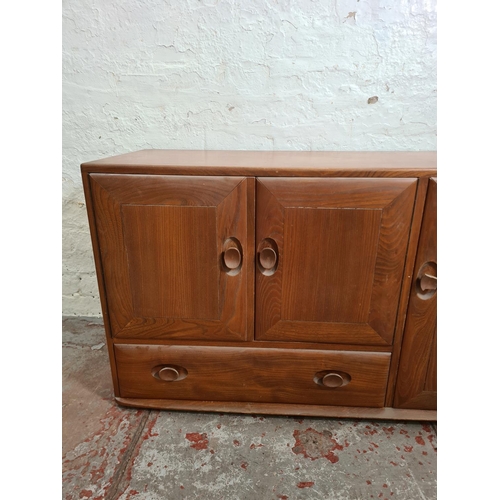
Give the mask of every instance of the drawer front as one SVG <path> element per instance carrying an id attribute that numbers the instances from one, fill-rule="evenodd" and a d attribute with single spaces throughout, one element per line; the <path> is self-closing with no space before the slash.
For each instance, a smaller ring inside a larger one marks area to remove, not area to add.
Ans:
<path id="1" fill-rule="evenodd" d="M 115 344 L 115 352 L 121 397 L 184 400 L 286 403 L 378 407 L 383 407 L 391 353 L 248 348 Z"/>

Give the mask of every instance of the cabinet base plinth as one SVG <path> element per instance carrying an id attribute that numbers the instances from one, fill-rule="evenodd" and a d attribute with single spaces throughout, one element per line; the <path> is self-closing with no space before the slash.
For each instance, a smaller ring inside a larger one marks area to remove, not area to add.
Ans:
<path id="1" fill-rule="evenodd" d="M 390 407 L 378 408 L 309 405 L 237 402 L 201 401 L 175 400 L 128 398 L 115 397 L 115 399 L 119 405 L 137 408 L 201 412 L 210 412 L 252 414 L 315 417 L 351 418 L 368 419 L 437 421 L 437 411 L 430 410 L 399 409 Z"/>

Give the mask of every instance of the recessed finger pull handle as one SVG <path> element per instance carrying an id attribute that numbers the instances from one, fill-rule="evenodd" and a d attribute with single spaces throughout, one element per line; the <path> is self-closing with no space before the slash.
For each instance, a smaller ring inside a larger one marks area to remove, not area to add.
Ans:
<path id="1" fill-rule="evenodd" d="M 415 281 L 417 296 L 423 300 L 427 300 L 434 296 L 437 290 L 437 264 L 434 262 L 425 262 L 420 268 L 417 274 L 416 283 Z"/>
<path id="2" fill-rule="evenodd" d="M 437 288 L 437 277 L 427 273 L 425 273 L 420 279 L 420 285 L 421 289 L 425 292 L 438 289 Z"/>
<path id="3" fill-rule="evenodd" d="M 239 274 L 241 270 L 242 266 L 243 258 L 243 250 L 241 245 L 238 239 L 234 237 L 228 237 L 224 242 L 222 248 L 221 258 L 222 262 L 222 270 L 230 276 L 235 276 Z"/>
<path id="4" fill-rule="evenodd" d="M 339 387 L 343 385 L 344 385 L 344 380 L 341 374 L 335 373 L 330 373 L 325 375 L 322 379 L 322 384 L 326 387 L 333 387 L 331 388 Z"/>
<path id="5" fill-rule="evenodd" d="M 276 271 L 278 267 L 279 263 L 278 246 L 275 240 L 271 238 L 264 238 L 260 243 L 257 250 L 257 267 L 260 272 L 265 276 L 272 276 Z"/>
<path id="6" fill-rule="evenodd" d="M 275 267 L 277 260 L 277 255 L 274 249 L 268 247 L 261 250 L 259 254 L 259 263 L 263 269 L 269 270 Z"/>
<path id="7" fill-rule="evenodd" d="M 224 253 L 224 263 L 227 268 L 231 270 L 236 269 L 240 266 L 242 258 L 241 259 L 241 254 L 240 250 L 236 247 L 232 247 L 227 249 Z"/>
<path id="8" fill-rule="evenodd" d="M 351 379 L 350 374 L 340 371 L 323 371 L 315 373 L 314 380 L 316 384 L 326 388 L 330 388 L 330 389 L 342 387 L 350 383 Z"/>
<path id="9" fill-rule="evenodd" d="M 177 365 L 159 365 L 154 367 L 151 371 L 153 377 L 160 381 L 167 382 L 172 382 L 179 381 L 187 377 L 188 373 L 185 368 Z"/>

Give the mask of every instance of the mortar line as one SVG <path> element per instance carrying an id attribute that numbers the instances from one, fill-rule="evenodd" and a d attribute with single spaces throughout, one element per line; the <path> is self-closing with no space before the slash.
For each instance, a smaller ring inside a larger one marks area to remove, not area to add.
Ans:
<path id="1" fill-rule="evenodd" d="M 146 412 L 141 419 L 138 427 L 133 436 L 132 440 L 123 456 L 122 462 L 113 476 L 111 484 L 111 488 L 104 498 L 104 500 L 116 500 L 118 497 L 119 488 L 121 484 L 127 468 L 139 441 L 142 435 L 143 431 L 150 416 L 152 410 L 146 410 Z"/>

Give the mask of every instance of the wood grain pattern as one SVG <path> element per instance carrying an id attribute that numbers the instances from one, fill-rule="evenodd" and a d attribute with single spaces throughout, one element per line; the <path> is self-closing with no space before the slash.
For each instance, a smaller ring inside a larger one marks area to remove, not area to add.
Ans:
<path id="1" fill-rule="evenodd" d="M 127 397 L 228 401 L 238 401 L 338 405 L 383 407 L 390 357 L 389 353 L 303 350 L 261 349 L 226 347 L 164 346 L 148 345 L 127 345 L 115 344 L 115 353 L 117 362 L 121 395 Z M 187 370 L 188 376 L 180 382 L 162 383 L 151 375 L 152 367 L 165 364 L 181 366 Z M 315 374 L 324 370 L 346 372 L 352 378 L 348 385 L 332 389 L 317 385 L 314 381 Z"/>
<path id="2" fill-rule="evenodd" d="M 125 407 L 201 412 L 213 412 L 264 415 L 284 415 L 310 417 L 364 419 L 431 421 L 437 421 L 437 412 L 428 410 L 396 409 L 389 407 L 377 408 L 334 406 L 264 403 L 253 403 L 241 401 L 228 402 L 212 401 L 198 401 L 154 399 L 124 398 L 116 397 L 117 403 Z"/>
<path id="3" fill-rule="evenodd" d="M 136 205 L 122 204 L 121 209 L 124 234 L 124 244 L 127 257 L 130 278 L 134 317 L 159 317 L 219 320 L 220 310 L 218 279 L 221 274 L 215 264 L 218 257 L 216 234 L 216 209 L 212 207 L 185 207 L 158 205 Z"/>
<path id="4" fill-rule="evenodd" d="M 428 186 L 428 191 L 414 273 L 414 286 L 411 293 L 403 341 L 394 401 L 394 407 L 403 408 L 437 409 L 436 350 L 437 293 L 427 299 L 420 298 L 417 293 L 416 278 L 419 269 L 427 262 L 437 263 L 437 180 L 431 179 Z"/>
<path id="5" fill-rule="evenodd" d="M 230 275 L 221 267 L 222 243 L 230 236 L 237 238 L 247 249 L 247 180 L 242 178 L 154 176 L 91 174 L 91 185 L 112 335 L 116 337 L 181 338 L 193 339 L 244 340 L 251 334 L 246 323 L 249 316 L 246 285 L 253 282 L 253 267 L 247 264 L 238 275 Z"/>
<path id="6" fill-rule="evenodd" d="M 83 172 L 107 172 L 180 175 L 267 176 L 324 177 L 410 177 L 416 178 L 436 175 L 436 152 L 347 152 L 267 151 L 195 151 L 173 150 L 144 150 L 81 164 Z"/>
<path id="7" fill-rule="evenodd" d="M 287 266 L 283 281 L 283 293 L 282 320 L 287 321 L 307 321 L 349 323 L 367 323 L 370 304 L 381 215 L 381 210 L 313 210 L 290 208 L 285 211 L 285 238 L 283 263 Z"/>
<path id="8" fill-rule="evenodd" d="M 257 183 L 257 244 L 266 238 L 271 238 L 278 244 L 279 262 L 276 273 L 269 276 L 256 272 L 256 338 L 260 340 L 307 341 L 342 343 L 390 344 L 393 338 L 396 316 L 416 187 L 416 179 L 296 179 L 258 178 Z M 293 207 L 295 196 L 298 200 Z"/>

